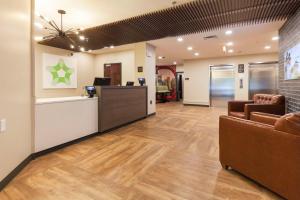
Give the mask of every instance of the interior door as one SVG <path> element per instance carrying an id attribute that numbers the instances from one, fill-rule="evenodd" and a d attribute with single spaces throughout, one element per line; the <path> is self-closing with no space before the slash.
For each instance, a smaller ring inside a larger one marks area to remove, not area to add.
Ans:
<path id="1" fill-rule="evenodd" d="M 104 76 L 107 77 L 111 78 L 111 85 L 120 85 L 122 84 L 121 73 L 121 63 L 113 63 L 111 64 L 105 64 L 104 67 Z"/>
<path id="2" fill-rule="evenodd" d="M 221 65 L 219 66 L 211 66 L 210 69 L 210 75 L 211 80 L 210 83 L 210 103 L 212 107 L 227 107 L 228 103 L 228 101 L 233 100 L 234 100 L 235 92 L 235 84 L 234 67 L 230 65 Z"/>
<path id="3" fill-rule="evenodd" d="M 268 63 L 250 63 L 249 68 L 249 99 L 253 99 L 254 94 L 262 93 L 263 94 L 277 94 L 278 92 L 278 63 L 276 62 L 272 62 Z"/>

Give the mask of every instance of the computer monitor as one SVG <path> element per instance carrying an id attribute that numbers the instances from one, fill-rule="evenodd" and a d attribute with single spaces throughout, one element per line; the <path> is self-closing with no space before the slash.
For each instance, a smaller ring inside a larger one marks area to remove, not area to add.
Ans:
<path id="1" fill-rule="evenodd" d="M 134 86 L 134 82 L 130 81 L 127 81 L 126 86 Z"/>
<path id="2" fill-rule="evenodd" d="M 93 98 L 96 93 L 96 89 L 95 86 L 86 86 L 85 88 L 89 96 L 89 98 Z"/>
<path id="3" fill-rule="evenodd" d="M 102 78 L 96 77 L 94 81 L 94 84 L 92 85 L 97 86 L 107 86 L 111 84 L 111 78 L 107 77 Z"/>
<path id="4" fill-rule="evenodd" d="M 146 82 L 145 83 L 145 78 L 138 78 L 138 79 L 140 86 L 143 86 Z"/>

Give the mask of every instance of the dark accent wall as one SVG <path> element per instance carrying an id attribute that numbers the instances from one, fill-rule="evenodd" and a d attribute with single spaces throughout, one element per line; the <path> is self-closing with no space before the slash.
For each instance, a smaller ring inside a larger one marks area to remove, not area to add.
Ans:
<path id="1" fill-rule="evenodd" d="M 279 31 L 280 40 L 279 41 L 279 87 L 280 93 L 286 96 L 287 110 L 288 113 L 293 112 L 300 111 L 300 80 L 284 80 L 284 55 L 287 50 L 293 47 L 298 43 L 300 43 L 300 10 L 299 8 L 295 15 L 288 19 L 281 29 Z"/>

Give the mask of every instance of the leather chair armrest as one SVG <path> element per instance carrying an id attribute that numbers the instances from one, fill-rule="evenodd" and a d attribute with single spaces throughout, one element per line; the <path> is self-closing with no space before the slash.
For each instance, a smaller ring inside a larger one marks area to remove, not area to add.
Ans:
<path id="1" fill-rule="evenodd" d="M 284 115 L 284 109 L 285 109 L 283 105 L 264 104 L 263 104 L 247 104 L 246 103 L 245 108 L 246 119 L 250 119 L 250 113 L 253 112 L 260 112 L 267 113 L 271 114 Z"/>
<path id="2" fill-rule="evenodd" d="M 251 114 L 250 112 L 250 120 L 253 121 L 261 123 L 268 124 L 274 126 L 277 120 L 281 117 L 280 115 L 276 115 L 267 113 L 256 112 L 252 112 Z"/>
<path id="3" fill-rule="evenodd" d="M 244 112 L 244 108 L 245 104 L 251 104 L 255 102 L 251 100 L 248 101 L 229 101 L 228 104 L 228 114 L 229 116 L 229 112 Z"/>

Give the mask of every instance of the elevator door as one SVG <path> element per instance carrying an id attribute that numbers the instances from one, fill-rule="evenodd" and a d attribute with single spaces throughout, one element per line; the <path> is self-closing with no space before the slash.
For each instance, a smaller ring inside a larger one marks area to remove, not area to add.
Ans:
<path id="1" fill-rule="evenodd" d="M 229 65 L 224 65 L 226 66 L 211 66 L 210 71 L 211 76 L 210 87 L 210 102 L 211 106 L 216 107 L 227 107 L 228 103 L 228 101 L 233 100 L 234 100 L 235 83 L 234 72 L 234 67 Z"/>
<path id="2" fill-rule="evenodd" d="M 278 92 L 278 64 L 277 62 L 273 62 L 271 63 L 251 64 L 249 66 L 249 99 L 253 99 L 254 94 L 262 93 L 263 94 L 277 94 Z"/>

